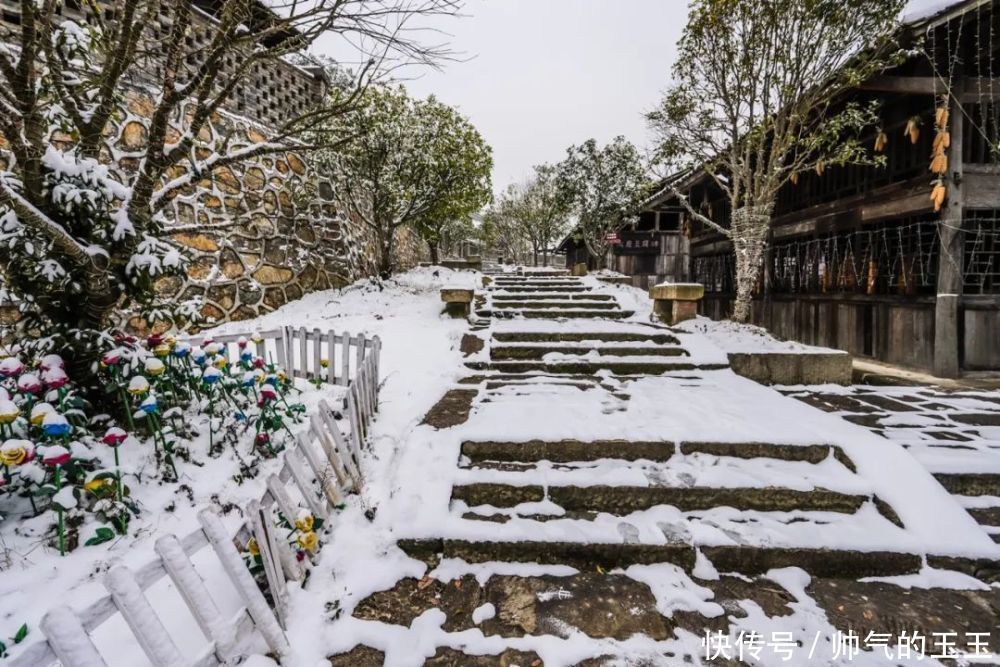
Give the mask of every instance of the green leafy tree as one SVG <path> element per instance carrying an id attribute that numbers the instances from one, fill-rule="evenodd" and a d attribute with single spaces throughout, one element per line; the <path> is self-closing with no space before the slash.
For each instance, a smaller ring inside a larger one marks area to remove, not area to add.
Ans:
<path id="1" fill-rule="evenodd" d="M 577 219 L 574 237 L 583 243 L 590 253 L 596 257 L 600 267 L 604 266 L 610 245 L 608 235 L 619 230 L 634 219 L 635 210 L 643 199 L 649 194 L 650 182 L 638 149 L 623 137 L 619 136 L 603 147 L 599 147 L 596 141 L 591 139 L 581 145 L 568 148 L 567 158 L 556 166 L 556 177 L 561 196 Z"/>
<path id="2" fill-rule="evenodd" d="M 731 239 L 736 257 L 737 291 L 733 317 L 739 322 L 749 319 L 752 294 L 763 265 L 767 235 L 778 190 L 804 171 L 870 159 L 858 138 L 862 130 L 878 120 L 875 107 L 842 103 L 842 93 L 898 61 L 900 55 L 890 40 L 902 0 L 694 0 L 673 69 L 673 82 L 658 107 L 647 116 L 659 139 L 659 158 L 676 168 L 701 173 L 729 200 L 732 217 L 729 226 L 695 208 L 682 191 L 669 184 L 693 219 Z"/>
<path id="3" fill-rule="evenodd" d="M 339 149 L 322 153 L 321 163 L 327 167 L 334 180 L 338 195 L 351 214 L 372 231 L 379 249 L 378 270 L 383 278 L 392 274 L 397 230 L 408 224 L 420 232 L 430 246 L 434 262 L 444 229 L 452 222 L 476 212 L 489 202 L 491 190 L 492 151 L 470 122 L 456 111 L 432 97 L 425 100 L 410 98 L 403 87 L 376 86 L 364 92 L 357 107 L 342 119 L 342 125 L 325 130 L 339 133 L 345 129 L 354 137 Z"/>

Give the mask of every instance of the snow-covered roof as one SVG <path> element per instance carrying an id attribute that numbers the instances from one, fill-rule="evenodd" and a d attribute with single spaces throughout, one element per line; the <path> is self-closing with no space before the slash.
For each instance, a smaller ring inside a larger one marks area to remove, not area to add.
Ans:
<path id="1" fill-rule="evenodd" d="M 965 5 L 975 5 L 987 3 L 991 0 L 909 0 L 900 15 L 901 22 L 911 25 L 919 23 L 932 18 L 949 10 Z"/>

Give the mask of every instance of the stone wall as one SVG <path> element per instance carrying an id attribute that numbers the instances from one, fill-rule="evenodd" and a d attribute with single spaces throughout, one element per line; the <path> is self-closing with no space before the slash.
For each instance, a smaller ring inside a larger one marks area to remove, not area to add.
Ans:
<path id="1" fill-rule="evenodd" d="M 187 278 L 164 277 L 155 285 L 162 296 L 178 300 L 201 299 L 206 325 L 224 321 L 248 319 L 275 309 L 312 291 L 338 287 L 377 273 L 377 248 L 364 225 L 348 220 L 336 203 L 332 187 L 311 169 L 305 156 L 291 153 L 260 157 L 239 166 L 219 168 L 173 194 L 165 210 L 167 237 L 181 247 L 190 259 Z M 154 107 L 140 95 L 129 95 L 125 116 L 108 131 L 101 158 L 124 183 L 134 175 L 146 145 L 146 126 Z M 228 140 L 229 150 L 265 140 L 265 129 L 241 117 L 216 114 L 198 136 L 197 154 L 203 160 L 216 145 Z M 426 256 L 425 244 L 412 229 L 398 229 L 396 265 L 400 271 L 414 266 Z M 191 165 L 180 162 L 166 176 L 172 179 L 184 176 Z M 184 118 L 177 117 L 167 139 L 176 140 L 183 130 Z M 56 131 L 50 138 L 54 144 L 64 146 L 73 139 Z M 141 333 L 145 328 L 140 319 L 127 320 L 128 328 Z"/>

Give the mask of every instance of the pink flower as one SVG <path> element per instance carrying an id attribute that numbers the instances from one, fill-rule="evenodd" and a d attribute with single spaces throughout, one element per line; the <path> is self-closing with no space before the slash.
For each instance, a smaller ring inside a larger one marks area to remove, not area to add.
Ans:
<path id="1" fill-rule="evenodd" d="M 47 466 L 52 466 L 63 465 L 71 460 L 71 453 L 64 447 L 60 445 L 46 447 L 46 450 L 42 456 L 42 463 Z"/>
<path id="2" fill-rule="evenodd" d="M 260 390 L 260 396 L 262 401 L 267 402 L 271 401 L 277 398 L 277 392 L 272 386 L 268 384 L 264 384 Z"/>
<path id="3" fill-rule="evenodd" d="M 237 345 L 241 350 L 245 348 L 247 346 L 248 342 L 248 341 L 245 337 L 241 336 L 237 341 Z"/>
<path id="4" fill-rule="evenodd" d="M 126 431 L 118 427 L 111 427 L 106 432 L 102 439 L 105 444 L 109 446 L 116 447 L 122 444 L 127 439 L 128 435 Z"/>
<path id="5" fill-rule="evenodd" d="M 10 377 L 18 375 L 24 370 L 24 366 L 22 362 L 15 357 L 9 357 L 0 361 L 0 376 L 6 377 Z"/>
<path id="6" fill-rule="evenodd" d="M 40 362 L 40 367 L 44 372 L 52 369 L 65 369 L 65 362 L 58 354 L 51 354 L 42 358 Z"/>
<path id="7" fill-rule="evenodd" d="M 17 384 L 18 389 L 23 392 L 33 394 L 37 393 L 42 390 L 42 385 L 37 376 L 32 373 L 25 373 L 18 379 Z"/>
<path id="8" fill-rule="evenodd" d="M 121 359 L 121 354 L 120 350 L 116 349 L 106 353 L 102 358 L 102 364 L 109 366 L 117 365 Z"/>
<path id="9" fill-rule="evenodd" d="M 49 388 L 56 389 L 63 387 L 68 383 L 69 379 L 64 370 L 60 367 L 53 367 L 44 371 L 42 375 L 42 379 Z"/>

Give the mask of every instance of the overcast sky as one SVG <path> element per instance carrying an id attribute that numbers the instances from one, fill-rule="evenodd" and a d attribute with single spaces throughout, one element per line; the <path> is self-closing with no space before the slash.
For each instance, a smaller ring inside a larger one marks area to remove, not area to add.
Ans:
<path id="1" fill-rule="evenodd" d="M 621 133 L 642 147 L 648 140 L 642 113 L 654 105 L 669 80 L 669 70 L 686 14 L 687 0 L 467 0 L 463 18 L 438 20 L 436 26 L 447 34 L 453 49 L 464 54 L 468 61 L 447 63 L 441 72 L 428 71 L 406 84 L 411 93 L 422 97 L 434 94 L 469 117 L 493 148 L 495 161 L 494 186 L 497 192 L 510 183 L 524 179 L 536 163 L 560 161 L 569 145 L 594 137 L 603 143 Z"/>

